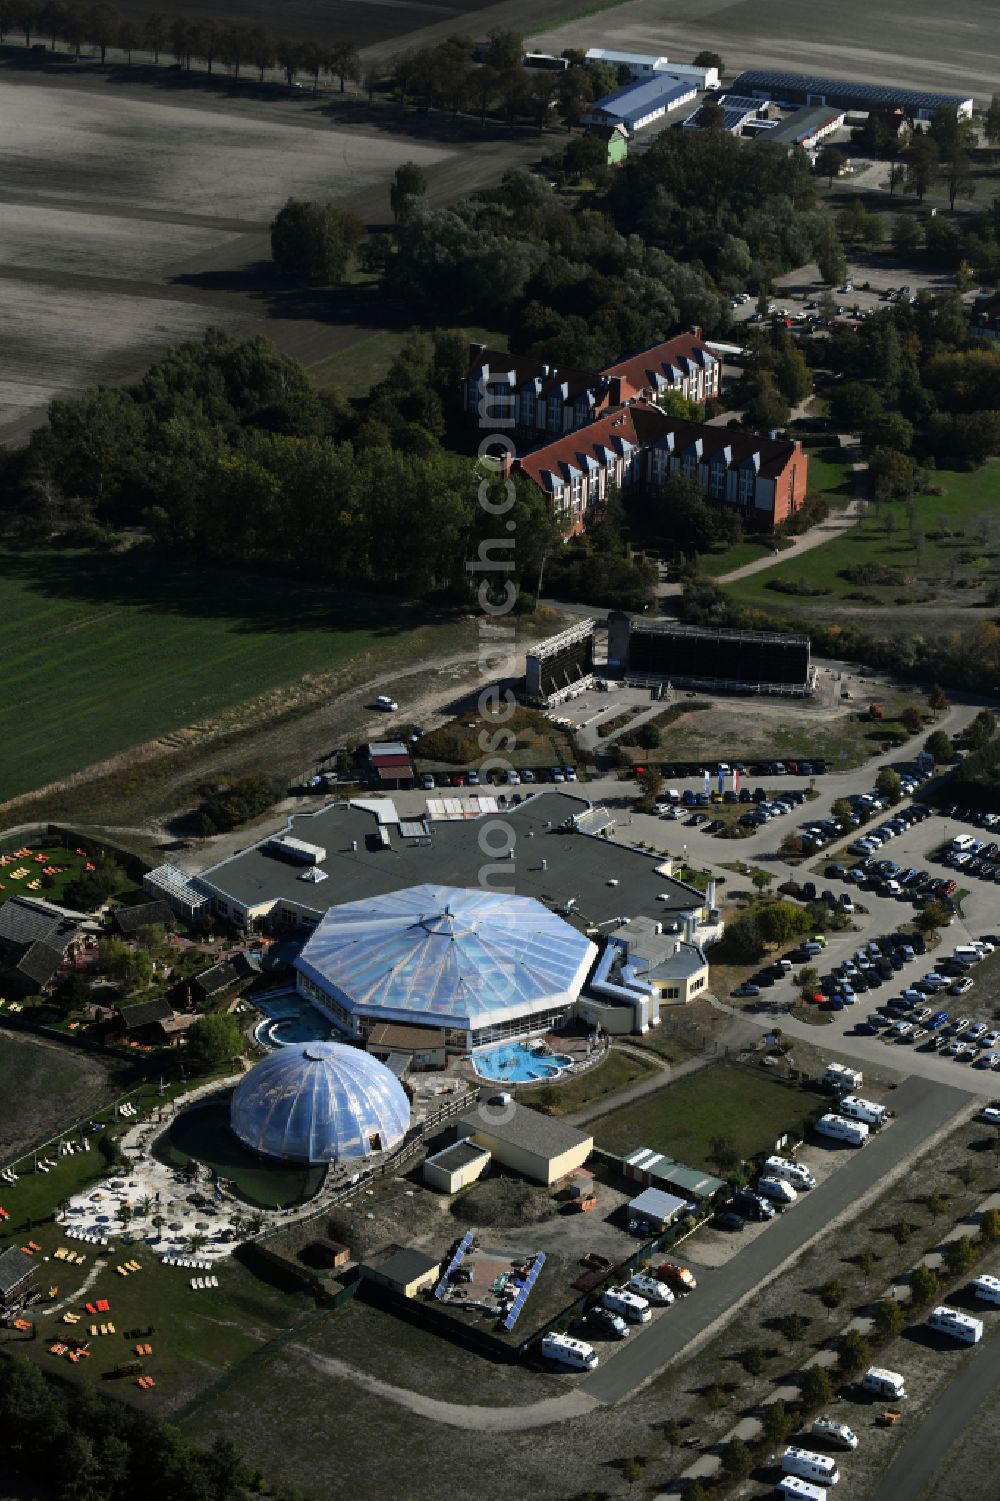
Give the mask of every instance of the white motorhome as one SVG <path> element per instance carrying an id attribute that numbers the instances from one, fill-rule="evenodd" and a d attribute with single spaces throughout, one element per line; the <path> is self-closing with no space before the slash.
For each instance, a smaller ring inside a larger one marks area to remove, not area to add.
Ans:
<path id="1" fill-rule="evenodd" d="M 857 1435 L 846 1425 L 827 1418 L 820 1417 L 813 1422 L 810 1430 L 813 1436 L 821 1437 L 836 1446 L 848 1450 L 854 1450 L 858 1445 Z"/>
<path id="2" fill-rule="evenodd" d="M 980 945 L 957 945 L 953 951 L 955 959 L 970 964 L 978 963 L 984 956 L 984 952 Z"/>
<path id="3" fill-rule="evenodd" d="M 821 1135 L 843 1142 L 855 1148 L 860 1148 L 867 1144 L 869 1133 L 869 1127 L 861 1122 L 847 1119 L 837 1114 L 825 1114 L 816 1123 L 815 1130 Z"/>
<path id="4" fill-rule="evenodd" d="M 970 1289 L 976 1297 L 984 1301 L 1000 1305 L 1000 1278 L 987 1274 L 983 1274 L 973 1280 L 970 1285 Z"/>
<path id="5" fill-rule="evenodd" d="M 849 1119 L 861 1122 L 871 1127 L 879 1128 L 888 1122 L 890 1113 L 884 1106 L 858 1096 L 850 1095 L 842 1098 L 838 1103 L 838 1113 Z"/>
<path id="6" fill-rule="evenodd" d="M 549 1333 L 543 1337 L 541 1348 L 544 1357 L 579 1370 L 593 1370 L 598 1365 L 598 1355 L 591 1345 L 567 1335 L 556 1333 Z"/>
<path id="7" fill-rule="evenodd" d="M 776 1491 L 779 1496 L 790 1498 L 800 1498 L 800 1501 L 825 1501 L 826 1493 L 823 1487 L 809 1482 L 797 1476 L 783 1476 L 776 1486 Z"/>
<path id="8" fill-rule="evenodd" d="M 610 1287 L 603 1292 L 601 1298 L 602 1305 L 610 1309 L 632 1323 L 648 1323 L 651 1319 L 651 1308 L 647 1299 L 622 1287 Z"/>
<path id="9" fill-rule="evenodd" d="M 903 1375 L 883 1368 L 871 1367 L 865 1373 L 860 1383 L 864 1390 L 877 1396 L 889 1398 L 896 1401 L 905 1400 L 907 1396 Z"/>
<path id="10" fill-rule="evenodd" d="M 637 1274 L 631 1277 L 627 1285 L 626 1291 L 636 1294 L 653 1304 L 664 1306 L 671 1305 L 675 1301 L 674 1293 L 667 1284 L 650 1275 L 642 1274 Z"/>
<path id="11" fill-rule="evenodd" d="M 926 1327 L 965 1343 L 974 1344 L 981 1340 L 984 1330 L 983 1322 L 961 1311 L 943 1305 L 934 1309 L 926 1320 Z"/>
<path id="12" fill-rule="evenodd" d="M 829 1486 L 838 1484 L 840 1477 L 836 1462 L 831 1456 L 795 1446 L 789 1446 L 782 1455 L 781 1464 L 782 1471 L 822 1486 Z"/>
<path id="13" fill-rule="evenodd" d="M 758 1181 L 757 1188 L 758 1193 L 775 1202 L 783 1205 L 787 1205 L 795 1202 L 797 1198 L 797 1192 L 791 1183 L 781 1178 L 768 1176 L 761 1176 Z"/>
<path id="14" fill-rule="evenodd" d="M 860 1089 L 863 1083 L 863 1076 L 862 1072 L 837 1063 L 830 1063 L 826 1068 L 819 1081 L 821 1087 L 843 1090 L 850 1092 Z"/>
<path id="15" fill-rule="evenodd" d="M 773 1154 L 767 1158 L 764 1164 L 764 1171 L 770 1178 L 778 1178 L 790 1183 L 797 1189 L 812 1189 L 816 1183 L 815 1177 L 805 1165 Z"/>

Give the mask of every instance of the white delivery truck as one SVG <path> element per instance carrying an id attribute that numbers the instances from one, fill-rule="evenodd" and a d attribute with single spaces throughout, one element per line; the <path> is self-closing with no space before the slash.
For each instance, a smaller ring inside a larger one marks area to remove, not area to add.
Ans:
<path id="1" fill-rule="evenodd" d="M 781 1205 L 788 1205 L 795 1202 L 797 1198 L 797 1192 L 791 1183 L 781 1178 L 764 1175 L 759 1178 L 757 1186 L 757 1192 L 772 1201 Z"/>
<path id="2" fill-rule="evenodd" d="M 983 1301 L 1000 1305 L 1000 1278 L 987 1274 L 983 1274 L 973 1280 L 970 1286 L 971 1290 L 976 1297 Z"/>
<path id="3" fill-rule="evenodd" d="M 863 1084 L 863 1073 L 838 1063 L 829 1063 L 819 1081 L 821 1087 L 852 1092 L 861 1088 Z"/>
<path id="4" fill-rule="evenodd" d="M 674 1303 L 674 1293 L 667 1284 L 650 1275 L 642 1274 L 637 1274 L 631 1277 L 627 1285 L 626 1291 L 636 1294 L 654 1304 L 664 1306 Z"/>
<path id="5" fill-rule="evenodd" d="M 907 1396 L 903 1375 L 883 1368 L 871 1367 L 865 1373 L 861 1381 L 861 1388 L 874 1395 L 896 1401 L 905 1400 Z"/>
<path id="6" fill-rule="evenodd" d="M 795 1446 L 789 1446 L 782 1455 L 781 1464 L 782 1471 L 821 1486 L 829 1486 L 838 1484 L 840 1477 L 836 1462 L 831 1456 Z"/>
<path id="7" fill-rule="evenodd" d="M 601 1304 L 632 1323 L 648 1323 L 651 1319 L 651 1308 L 647 1299 L 622 1287 L 611 1287 L 602 1292 Z"/>
<path id="8" fill-rule="evenodd" d="M 766 1159 L 763 1170 L 768 1177 L 783 1179 L 797 1189 L 810 1189 L 815 1187 L 815 1177 L 805 1165 L 773 1154 Z"/>
<path id="9" fill-rule="evenodd" d="M 854 1450 L 858 1445 L 857 1435 L 846 1425 L 835 1421 L 829 1418 L 822 1417 L 813 1421 L 810 1431 L 813 1436 L 821 1437 L 835 1446 L 847 1450 Z"/>
<path id="10" fill-rule="evenodd" d="M 826 1501 L 826 1492 L 823 1487 L 805 1480 L 800 1477 L 791 1475 L 783 1477 L 777 1484 L 776 1491 L 779 1496 L 787 1498 L 799 1498 L 799 1501 Z"/>
<path id="11" fill-rule="evenodd" d="M 891 1115 L 884 1106 L 856 1095 L 850 1095 L 842 1098 L 838 1103 L 838 1113 L 851 1120 L 858 1121 L 876 1129 L 886 1125 Z"/>
<path id="12" fill-rule="evenodd" d="M 822 1136 L 843 1142 L 855 1148 L 860 1148 L 867 1144 L 869 1133 L 869 1127 L 861 1122 L 847 1119 L 841 1115 L 832 1113 L 822 1116 L 816 1123 L 815 1130 Z"/>
<path id="13" fill-rule="evenodd" d="M 544 1357 L 575 1369 L 589 1371 L 595 1369 L 598 1363 L 597 1353 L 591 1345 L 567 1335 L 556 1333 L 548 1333 L 543 1338 L 541 1348 Z"/>
<path id="14" fill-rule="evenodd" d="M 983 1322 L 965 1313 L 947 1306 L 942 1305 L 935 1308 L 926 1320 L 926 1327 L 964 1343 L 975 1344 L 982 1339 L 984 1328 Z"/>

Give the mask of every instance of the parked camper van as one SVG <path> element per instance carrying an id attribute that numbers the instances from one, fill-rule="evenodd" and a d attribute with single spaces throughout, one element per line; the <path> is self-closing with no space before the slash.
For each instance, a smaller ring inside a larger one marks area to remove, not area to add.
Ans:
<path id="1" fill-rule="evenodd" d="M 961 1311 L 943 1305 L 934 1309 L 926 1320 L 926 1326 L 935 1331 L 946 1335 L 964 1343 L 974 1344 L 981 1340 L 984 1329 L 983 1322 Z"/>
<path id="2" fill-rule="evenodd" d="M 812 1423 L 810 1432 L 813 1436 L 820 1437 L 837 1447 L 847 1450 L 854 1450 L 858 1445 L 857 1435 L 847 1425 L 839 1423 L 829 1418 L 818 1418 Z"/>
<path id="3" fill-rule="evenodd" d="M 854 1095 L 843 1097 L 838 1103 L 838 1113 L 849 1119 L 861 1122 L 871 1127 L 879 1128 L 889 1121 L 889 1112 L 883 1105 Z"/>
<path id="4" fill-rule="evenodd" d="M 826 1114 L 817 1121 L 815 1128 L 820 1135 L 843 1142 L 855 1148 L 860 1148 L 867 1144 L 870 1128 L 862 1122 L 847 1119 L 837 1114 Z"/>
<path id="5" fill-rule="evenodd" d="M 664 1306 L 674 1303 L 674 1294 L 667 1284 L 652 1276 L 643 1274 L 638 1274 L 631 1277 L 627 1285 L 626 1291 L 637 1294 L 652 1304 Z"/>
<path id="6" fill-rule="evenodd" d="M 982 1301 L 1000 1305 L 1000 1278 L 987 1274 L 983 1274 L 972 1281 L 970 1288 L 974 1295 Z"/>
<path id="7" fill-rule="evenodd" d="M 896 1401 L 905 1400 L 907 1396 L 903 1376 L 899 1374 L 883 1368 L 871 1367 L 865 1373 L 861 1381 L 862 1388 L 871 1394 Z"/>
<path id="8" fill-rule="evenodd" d="M 837 1063 L 831 1063 L 826 1068 L 819 1081 L 821 1087 L 852 1092 L 861 1088 L 863 1083 L 863 1076 L 862 1072 Z"/>
<path id="9" fill-rule="evenodd" d="M 838 1484 L 840 1477 L 836 1462 L 831 1456 L 795 1446 L 788 1446 L 781 1459 L 781 1468 L 784 1473 L 796 1476 L 821 1486 L 829 1486 Z"/>
<path id="10" fill-rule="evenodd" d="M 605 1290 L 601 1297 L 602 1304 L 632 1323 L 648 1323 L 651 1319 L 651 1309 L 647 1299 L 622 1287 L 612 1287 Z"/>
<path id="11" fill-rule="evenodd" d="M 799 1501 L 826 1501 L 826 1492 L 823 1487 L 805 1480 L 800 1477 L 790 1475 L 782 1478 L 777 1484 L 776 1493 L 780 1496 L 788 1498 L 799 1498 Z"/>
<path id="12" fill-rule="evenodd" d="M 773 1154 L 766 1159 L 763 1170 L 768 1177 L 781 1179 L 789 1183 L 797 1190 L 814 1188 L 816 1182 L 815 1177 L 805 1165 Z"/>
<path id="13" fill-rule="evenodd" d="M 780 1205 L 787 1205 L 795 1202 L 797 1198 L 797 1191 L 790 1182 L 777 1177 L 761 1176 L 758 1181 L 757 1191 L 767 1198 Z"/>
<path id="14" fill-rule="evenodd" d="M 598 1356 L 591 1345 L 567 1335 L 556 1333 L 549 1333 L 543 1337 L 541 1348 L 544 1357 L 575 1369 L 590 1371 L 598 1366 Z"/>

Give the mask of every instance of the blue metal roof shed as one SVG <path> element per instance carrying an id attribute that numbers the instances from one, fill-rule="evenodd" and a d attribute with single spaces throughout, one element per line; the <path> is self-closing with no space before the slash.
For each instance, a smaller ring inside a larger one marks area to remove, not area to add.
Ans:
<path id="1" fill-rule="evenodd" d="M 623 124 L 631 134 L 669 111 L 689 101 L 697 95 L 697 89 L 691 81 L 668 74 L 662 74 L 653 78 L 627 86 L 595 102 L 584 119 L 584 123 L 599 124 Z"/>
<path id="2" fill-rule="evenodd" d="M 870 84 L 771 70 L 747 70 L 733 84 L 733 93 L 755 95 L 788 104 L 823 105 L 862 111 L 899 110 L 909 118 L 928 119 L 940 107 L 955 107 L 961 116 L 969 116 L 972 110 L 973 98 L 905 88 L 889 84 Z"/>

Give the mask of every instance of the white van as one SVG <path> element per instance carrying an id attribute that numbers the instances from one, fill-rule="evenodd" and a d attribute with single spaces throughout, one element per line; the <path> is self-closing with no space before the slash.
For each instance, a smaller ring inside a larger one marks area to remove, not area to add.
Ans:
<path id="1" fill-rule="evenodd" d="M 816 1179 L 805 1165 L 773 1154 L 767 1158 L 764 1164 L 764 1171 L 770 1178 L 778 1178 L 790 1183 L 797 1189 L 810 1189 L 815 1187 Z"/>
<path id="2" fill-rule="evenodd" d="M 934 1309 L 926 1320 L 926 1327 L 965 1343 L 974 1344 L 981 1340 L 984 1330 L 983 1322 L 961 1311 L 943 1305 Z"/>
<path id="3" fill-rule="evenodd" d="M 651 1321 L 651 1308 L 647 1299 L 620 1287 L 612 1287 L 605 1290 L 601 1297 L 601 1304 L 633 1323 L 646 1323 Z"/>
<path id="4" fill-rule="evenodd" d="M 598 1355 L 591 1345 L 567 1335 L 556 1333 L 549 1333 L 544 1336 L 541 1345 L 542 1356 L 578 1370 L 594 1370 L 598 1364 Z"/>
<path id="5" fill-rule="evenodd" d="M 392 697 L 385 695 L 378 695 L 375 699 L 375 707 L 383 711 L 390 712 L 398 712 L 398 704 Z"/>
<path id="6" fill-rule="evenodd" d="M 815 1129 L 818 1134 L 836 1140 L 841 1141 L 855 1148 L 860 1148 L 867 1144 L 870 1128 L 862 1122 L 847 1119 L 837 1114 L 826 1114 L 816 1122 Z"/>
<path id="7" fill-rule="evenodd" d="M 801 1498 L 801 1501 L 825 1501 L 827 1492 L 820 1486 L 811 1483 L 797 1476 L 784 1476 L 778 1483 L 776 1487 L 776 1493 L 780 1496 L 788 1498 Z"/>
<path id="8" fill-rule="evenodd" d="M 855 1091 L 861 1088 L 863 1084 L 863 1073 L 838 1063 L 830 1063 L 826 1068 L 819 1081 L 821 1087 L 843 1089 L 849 1092 Z"/>
<path id="9" fill-rule="evenodd" d="M 954 948 L 953 955 L 955 959 L 970 964 L 974 964 L 979 962 L 984 956 L 982 949 L 977 945 L 959 945 Z"/>
<path id="10" fill-rule="evenodd" d="M 855 1450 L 858 1445 L 857 1435 L 846 1425 L 835 1421 L 829 1418 L 822 1417 L 813 1421 L 810 1431 L 813 1436 L 821 1437 L 836 1446 L 846 1450 Z"/>
<path id="11" fill-rule="evenodd" d="M 776 1177 L 763 1176 L 758 1179 L 757 1192 L 776 1203 L 787 1205 L 795 1202 L 797 1198 L 797 1192 L 790 1182 Z"/>
<path id="12" fill-rule="evenodd" d="M 975 841 L 975 836 L 963 834 L 955 837 L 952 841 L 951 848 L 958 851 L 966 851 Z"/>
<path id="13" fill-rule="evenodd" d="M 862 1122 L 869 1126 L 879 1128 L 889 1121 L 889 1111 L 882 1105 L 858 1096 L 845 1096 L 838 1103 L 838 1112 L 849 1119 Z"/>
<path id="14" fill-rule="evenodd" d="M 970 1285 L 970 1289 L 976 1297 L 984 1301 L 1000 1305 L 1000 1278 L 987 1274 L 983 1274 L 973 1280 Z"/>
<path id="15" fill-rule="evenodd" d="M 667 1284 L 649 1275 L 643 1274 L 637 1274 L 631 1277 L 626 1287 L 626 1291 L 637 1294 L 649 1302 L 657 1305 L 666 1306 L 672 1304 L 675 1300 L 674 1293 Z"/>
<path id="16" fill-rule="evenodd" d="M 905 1400 L 907 1396 L 903 1376 L 885 1368 L 871 1367 L 865 1373 L 860 1383 L 863 1390 L 878 1396 L 898 1401 Z"/>
<path id="17" fill-rule="evenodd" d="M 782 1455 L 781 1464 L 782 1471 L 822 1486 L 828 1486 L 838 1484 L 840 1477 L 836 1462 L 831 1456 L 795 1446 L 789 1446 Z"/>

